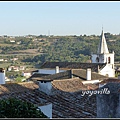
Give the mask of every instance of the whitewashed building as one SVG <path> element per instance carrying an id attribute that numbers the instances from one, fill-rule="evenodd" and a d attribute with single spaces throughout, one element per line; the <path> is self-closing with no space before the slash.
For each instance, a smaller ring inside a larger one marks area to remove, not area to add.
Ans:
<path id="1" fill-rule="evenodd" d="M 92 64 L 93 63 L 106 63 L 105 67 L 101 69 L 100 69 L 98 73 L 102 75 L 104 75 L 110 77 L 115 77 L 114 61 L 114 51 L 111 53 L 110 54 L 107 46 L 107 43 L 105 38 L 103 30 L 102 31 L 101 38 L 99 43 L 98 50 L 96 54 L 92 54 L 91 57 Z"/>

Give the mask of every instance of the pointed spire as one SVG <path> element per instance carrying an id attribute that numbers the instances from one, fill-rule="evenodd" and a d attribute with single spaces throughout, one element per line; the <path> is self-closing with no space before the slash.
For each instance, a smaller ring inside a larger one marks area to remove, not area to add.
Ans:
<path id="1" fill-rule="evenodd" d="M 103 28 L 102 26 L 102 31 L 100 43 L 99 44 L 97 53 L 99 54 L 104 53 L 109 53 L 106 41 L 103 30 Z"/>

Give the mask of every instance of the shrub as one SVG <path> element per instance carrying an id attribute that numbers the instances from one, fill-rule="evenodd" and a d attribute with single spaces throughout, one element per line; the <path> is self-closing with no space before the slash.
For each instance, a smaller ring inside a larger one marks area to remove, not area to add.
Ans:
<path id="1" fill-rule="evenodd" d="M 10 98 L 8 99 L 0 100 L 0 118 L 47 118 L 47 116 L 43 114 L 43 112 L 39 110 L 38 110 L 37 106 L 34 105 L 34 104 L 27 102 L 14 98 Z"/>

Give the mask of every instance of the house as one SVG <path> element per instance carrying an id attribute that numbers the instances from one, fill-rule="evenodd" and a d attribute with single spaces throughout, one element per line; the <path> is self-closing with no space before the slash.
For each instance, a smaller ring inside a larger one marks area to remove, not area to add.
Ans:
<path id="1" fill-rule="evenodd" d="M 26 67 L 25 66 L 21 66 L 20 65 L 19 70 L 25 70 Z"/>
<path id="2" fill-rule="evenodd" d="M 102 31 L 100 42 L 98 46 L 98 50 L 96 54 L 91 54 L 91 63 L 87 63 L 75 62 L 46 62 L 42 64 L 40 68 L 43 69 L 51 69 L 49 68 L 53 69 L 57 66 L 61 69 L 65 69 L 63 70 L 70 69 L 84 69 L 91 68 L 92 72 L 96 72 L 100 74 L 101 75 L 107 76 L 110 77 L 115 77 L 114 59 L 114 53 L 115 55 L 114 51 L 111 53 L 109 53 L 106 41 L 103 30 Z"/>
<path id="3" fill-rule="evenodd" d="M 97 84 L 90 84 L 92 83 L 87 84 L 83 84 L 82 81 L 91 81 L 90 77 L 94 80 L 101 78 L 101 82 L 106 81 L 107 77 L 94 72 L 91 72 L 91 74 L 88 78 L 88 76 L 90 73 L 90 71 L 81 69 L 80 70 L 76 69 L 72 70 L 70 70 L 49 75 L 38 77 L 42 74 L 32 74 L 35 76 L 30 78 L 34 81 L 32 81 L 20 83 L 13 83 L 1 84 L 0 87 L 0 99 L 3 99 L 11 97 L 17 98 L 34 104 L 36 105 L 51 118 L 95 118 L 100 116 L 101 115 L 97 112 L 103 109 L 97 109 L 97 106 L 100 107 L 99 103 L 101 98 L 101 96 L 98 103 L 96 98 L 97 94 L 93 94 L 91 95 L 87 93 L 87 91 L 93 90 L 94 91 L 99 90 L 99 85 Z M 103 107 L 104 103 L 102 103 Z M 86 94 L 82 94 L 85 93 L 86 92 Z"/>
<path id="4" fill-rule="evenodd" d="M 0 61 L 4 61 L 4 59 L 0 59 Z"/>
<path id="5" fill-rule="evenodd" d="M 22 71 L 22 75 L 21 73 L 22 76 L 27 78 L 31 76 L 32 75 L 31 71 L 26 70 Z"/>
<path id="6" fill-rule="evenodd" d="M 65 86 L 66 86 L 67 90 L 69 86 L 69 90 L 66 91 L 69 92 L 67 91 L 71 92 L 75 92 L 80 90 L 91 89 L 95 89 L 99 88 L 99 84 L 96 83 L 100 83 L 103 79 L 107 79 L 108 77 L 101 75 L 95 72 L 91 72 L 91 69 L 83 70 L 85 69 L 71 69 L 73 70 L 68 70 L 66 71 L 53 74 L 45 75 L 38 73 L 34 73 L 30 78 L 29 76 L 28 81 L 37 81 L 39 82 L 40 90 L 46 93 L 46 94 L 50 94 L 53 93 L 52 90 L 53 86 L 58 89 L 59 87 L 59 89 L 64 91 Z"/>
<path id="7" fill-rule="evenodd" d="M 54 85 L 52 91 L 54 94 L 49 95 L 39 89 L 39 84 L 36 80 L 36 82 L 28 81 L 30 82 L 18 83 L 10 83 L 2 85 L 0 85 L 0 91 L 1 89 L 0 96 L 0 100 L 3 99 L 12 97 L 20 99 L 34 104 L 38 106 L 39 109 L 40 107 L 42 111 L 48 113 L 48 116 L 51 118 L 95 118 L 96 116 L 96 100 L 94 95 L 92 96 L 84 95 L 86 96 L 81 96 L 81 91 L 75 92 L 64 92 L 69 88 L 65 88 L 64 85 L 60 87 L 66 90 L 64 91 L 58 89 L 60 88 L 55 88 Z M 58 85 L 59 84 L 54 82 L 54 84 Z M 66 84 L 65 82 L 64 84 Z M 75 85 L 77 84 L 73 84 Z M 75 90 L 75 86 L 74 87 Z"/>
<path id="8" fill-rule="evenodd" d="M 15 43 L 15 40 L 10 40 L 10 42 Z"/>

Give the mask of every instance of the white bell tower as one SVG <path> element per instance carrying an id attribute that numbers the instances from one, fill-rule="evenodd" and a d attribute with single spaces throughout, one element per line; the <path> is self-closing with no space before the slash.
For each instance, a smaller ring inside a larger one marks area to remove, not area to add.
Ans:
<path id="1" fill-rule="evenodd" d="M 110 54 L 107 46 L 107 44 L 104 34 L 103 30 L 102 28 L 102 32 L 100 41 L 98 47 L 97 54 L 93 54 L 91 55 L 91 59 L 92 63 L 106 63 L 105 69 L 104 67 L 100 72 L 100 74 L 105 75 L 109 77 L 114 77 L 115 76 L 114 63 L 114 51 L 111 53 Z"/>

